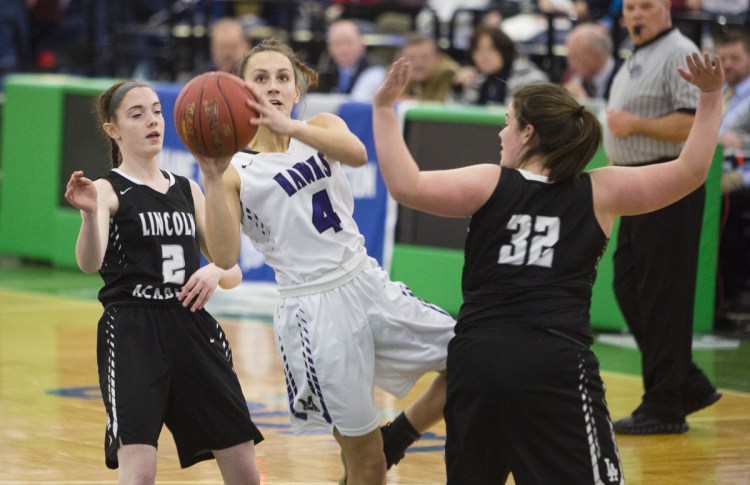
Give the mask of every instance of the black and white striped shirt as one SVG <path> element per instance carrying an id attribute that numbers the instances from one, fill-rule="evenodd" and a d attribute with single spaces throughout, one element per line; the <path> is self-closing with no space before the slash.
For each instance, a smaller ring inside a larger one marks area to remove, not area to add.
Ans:
<path id="1" fill-rule="evenodd" d="M 682 79 L 677 70 L 677 66 L 685 66 L 685 56 L 699 50 L 695 44 L 673 27 L 644 44 L 636 47 L 629 59 L 625 60 L 614 78 L 608 103 L 608 109 L 621 109 L 642 117 L 656 118 L 680 111 L 694 113 L 697 105 L 698 91 L 693 85 Z M 679 154 L 684 142 L 665 141 L 639 134 L 616 138 L 605 126 L 604 135 L 604 144 L 606 155 L 617 165 L 639 165 L 662 159 L 676 158 Z"/>

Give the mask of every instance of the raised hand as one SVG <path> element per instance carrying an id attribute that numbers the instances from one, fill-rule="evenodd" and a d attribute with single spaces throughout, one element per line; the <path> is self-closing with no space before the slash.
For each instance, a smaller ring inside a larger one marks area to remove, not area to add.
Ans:
<path id="1" fill-rule="evenodd" d="M 71 176 L 67 184 L 64 196 L 69 203 L 80 210 L 88 212 L 94 211 L 97 207 L 97 190 L 92 180 L 83 176 L 83 171 L 74 171 Z"/>
<path id="2" fill-rule="evenodd" d="M 396 60 L 392 65 L 384 81 L 373 96 L 373 106 L 377 107 L 392 106 L 401 95 L 409 80 L 411 72 L 411 63 L 402 57 Z"/>
<path id="3" fill-rule="evenodd" d="M 699 88 L 701 91 L 708 92 L 722 89 L 724 82 L 724 71 L 720 57 L 715 56 L 712 61 L 711 56 L 707 51 L 702 54 L 696 52 L 686 56 L 687 69 L 678 66 L 678 71 L 682 78 Z"/>

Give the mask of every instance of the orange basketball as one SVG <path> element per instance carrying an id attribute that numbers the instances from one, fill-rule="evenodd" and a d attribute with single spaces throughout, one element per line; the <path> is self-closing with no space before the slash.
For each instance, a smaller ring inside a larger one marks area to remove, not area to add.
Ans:
<path id="1" fill-rule="evenodd" d="M 228 157 L 244 149 L 254 136 L 258 126 L 250 124 L 249 119 L 258 115 L 246 103 L 247 98 L 254 99 L 253 95 L 243 80 L 232 74 L 224 72 L 207 72 L 194 77 L 181 90 L 176 101 L 174 111 L 175 126 L 178 134 L 185 145 L 192 153 L 211 157 Z"/>

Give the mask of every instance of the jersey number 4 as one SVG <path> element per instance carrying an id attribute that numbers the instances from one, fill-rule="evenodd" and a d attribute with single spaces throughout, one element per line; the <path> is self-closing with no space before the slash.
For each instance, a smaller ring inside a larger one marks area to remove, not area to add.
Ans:
<path id="1" fill-rule="evenodd" d="M 320 234 L 331 228 L 336 232 L 342 231 L 340 218 L 333 208 L 331 201 L 325 189 L 313 194 L 312 199 L 312 223 Z"/>
<path id="2" fill-rule="evenodd" d="M 559 241 L 560 219 L 556 217 L 538 216 L 534 217 L 526 214 L 515 214 L 509 221 L 506 228 L 513 231 L 510 243 L 500 247 L 498 263 L 520 266 L 524 264 L 551 268 L 554 254 L 554 246 Z"/>

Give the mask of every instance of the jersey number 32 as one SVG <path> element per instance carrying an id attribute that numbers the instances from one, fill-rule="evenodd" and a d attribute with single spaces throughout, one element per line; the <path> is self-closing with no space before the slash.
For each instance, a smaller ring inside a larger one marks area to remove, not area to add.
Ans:
<path id="1" fill-rule="evenodd" d="M 510 243 L 500 247 L 498 264 L 506 264 L 519 266 L 524 264 L 551 268 L 554 255 L 554 247 L 559 238 L 560 224 L 560 219 L 556 217 L 538 216 L 534 217 L 526 214 L 515 214 L 509 221 L 506 228 L 513 231 Z"/>

